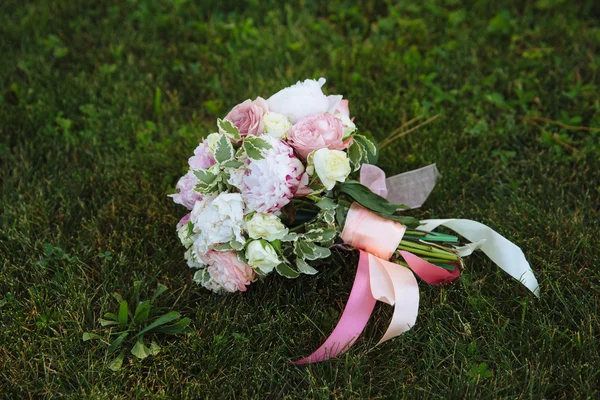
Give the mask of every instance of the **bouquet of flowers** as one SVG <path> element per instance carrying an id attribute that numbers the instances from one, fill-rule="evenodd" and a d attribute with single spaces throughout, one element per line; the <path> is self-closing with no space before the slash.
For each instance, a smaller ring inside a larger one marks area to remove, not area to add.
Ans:
<path id="1" fill-rule="evenodd" d="M 217 120 L 218 132 L 209 134 L 198 146 L 189 160 L 189 171 L 177 182 L 178 193 L 170 195 L 175 203 L 183 205 L 191 211 L 177 224 L 178 235 L 186 250 L 184 255 L 189 267 L 196 269 L 193 280 L 206 288 L 219 293 L 246 291 L 249 285 L 273 273 L 289 278 L 316 274 L 335 246 L 360 250 L 360 257 L 356 279 L 346 308 L 338 326 L 320 349 L 300 362 L 321 361 L 347 350 L 362 331 L 377 300 L 396 306 L 390 325 L 382 341 L 398 335 L 414 325 L 418 310 L 419 297 L 415 275 L 435 286 L 457 279 L 464 264 L 463 259 L 477 249 L 483 250 L 494 262 L 537 294 L 539 290 L 533 273 L 519 248 L 483 224 L 468 220 L 434 220 L 420 221 L 401 212 L 421 205 L 435 185 L 438 174 L 435 164 L 389 178 L 375 165 L 380 151 L 372 138 L 359 132 L 350 115 L 348 101 L 340 95 L 325 95 L 322 90 L 325 78 L 297 83 L 278 92 L 266 100 L 260 97 L 238 104 L 222 119 Z M 454 231 L 470 242 L 460 243 L 458 236 L 433 232 L 440 224 Z"/>

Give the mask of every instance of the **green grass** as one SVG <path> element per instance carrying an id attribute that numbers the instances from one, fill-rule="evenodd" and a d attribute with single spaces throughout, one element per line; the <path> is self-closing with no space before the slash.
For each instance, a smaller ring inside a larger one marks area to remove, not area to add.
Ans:
<path id="1" fill-rule="evenodd" d="M 307 1 L 286 5 L 279 1 L 192 2 L 183 0 L 33 1 L 2 0 L 0 16 L 0 392 L 6 398 L 197 398 L 201 397 L 308 398 L 449 398 L 466 397 L 579 398 L 600 396 L 600 220 L 598 212 L 600 201 L 600 15 L 594 1 L 477 2 Z M 334 327 L 351 287 L 357 256 L 340 252 L 315 276 L 295 280 L 273 277 L 242 294 L 218 297 L 194 285 L 173 227 L 185 211 L 167 199 L 200 137 L 214 131 L 216 119 L 247 97 L 267 96 L 299 79 L 327 76 L 326 92 L 345 94 L 359 129 L 382 139 L 409 118 L 440 114 L 440 119 L 384 148 L 379 165 L 390 175 L 436 162 L 444 177 L 417 217 L 466 217 L 488 224 L 524 249 L 541 283 L 540 300 L 481 256 L 471 258 L 461 281 L 444 289 L 421 284 L 421 311 L 416 326 L 407 333 L 373 349 L 385 329 L 392 308 L 379 306 L 364 335 L 348 354 L 331 361 L 309 366 L 294 366 L 287 362 L 314 350 Z M 141 362 L 128 359 L 119 373 L 106 369 L 105 346 L 81 340 L 83 332 L 100 328 L 96 319 L 116 307 L 111 292 L 131 295 L 133 281 L 142 279 L 150 290 L 160 282 L 171 288 L 161 300 L 165 311 L 174 310 L 193 319 L 192 335 L 156 338 L 162 352 Z M 596 130 L 570 129 L 531 117 L 539 117 Z M 64 251 L 45 257 L 46 243 Z"/>

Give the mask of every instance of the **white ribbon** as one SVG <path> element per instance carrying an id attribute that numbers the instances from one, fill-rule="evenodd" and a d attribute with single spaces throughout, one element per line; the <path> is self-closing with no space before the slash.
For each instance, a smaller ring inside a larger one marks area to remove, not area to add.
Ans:
<path id="1" fill-rule="evenodd" d="M 520 248 L 498 233 L 485 225 L 475 221 L 463 219 L 432 219 L 421 221 L 420 230 L 431 231 L 441 225 L 445 226 L 472 242 L 477 243 L 481 249 L 493 262 L 510 275 L 518 280 L 538 297 L 540 296 L 540 289 L 536 278 L 529 264 Z"/>

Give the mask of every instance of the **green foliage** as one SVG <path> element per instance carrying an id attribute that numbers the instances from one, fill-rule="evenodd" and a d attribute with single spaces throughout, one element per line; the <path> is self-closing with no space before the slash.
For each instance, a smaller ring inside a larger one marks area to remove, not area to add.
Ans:
<path id="1" fill-rule="evenodd" d="M 264 158 L 262 154 L 262 150 L 267 150 L 271 148 L 271 145 L 266 141 L 258 137 L 248 135 L 244 140 L 243 145 L 244 150 L 249 158 L 255 160 L 260 160 Z"/>
<path id="2" fill-rule="evenodd" d="M 384 198 L 374 193 L 368 188 L 357 181 L 351 180 L 347 180 L 340 185 L 340 192 L 346 194 L 352 198 L 352 199 L 368 209 L 383 215 L 392 215 L 400 208 L 408 208 L 407 206 L 400 204 L 392 204 Z"/>
<path id="3" fill-rule="evenodd" d="M 226 136 L 230 139 L 236 141 L 240 141 L 241 139 L 241 135 L 239 134 L 239 130 L 235 127 L 231 121 L 218 119 L 217 122 L 218 127 L 220 131 L 220 132 L 225 133 Z"/>
<path id="4" fill-rule="evenodd" d="M 92 332 L 83 332 L 82 341 L 99 340 L 109 345 L 106 351 L 106 357 L 114 357 L 114 353 L 120 350 L 123 345 L 130 344 L 126 340 L 130 337 L 136 341 L 130 352 L 137 358 L 141 360 L 151 355 L 157 355 L 161 348 L 154 340 L 148 348 L 144 342 L 144 335 L 159 333 L 169 335 L 175 335 L 187 332 L 191 319 L 186 317 L 181 319 L 179 313 L 173 311 L 157 316 L 162 308 L 156 306 L 155 301 L 162 294 L 167 291 L 167 287 L 161 284 L 155 289 L 150 300 L 139 301 L 142 281 L 135 281 L 134 286 L 133 300 L 131 304 L 135 304 L 135 308 L 130 308 L 127 301 L 118 293 L 113 294 L 119 305 L 117 314 L 113 313 L 104 313 L 104 319 L 100 318 L 98 321 L 102 327 L 110 327 L 105 336 Z M 110 369 L 117 372 L 121 367 L 126 354 L 121 350 L 106 366 Z"/>
<path id="5" fill-rule="evenodd" d="M 235 154 L 233 146 L 231 142 L 226 135 L 221 135 L 215 146 L 214 155 L 215 153 L 215 159 L 219 164 L 224 163 L 231 160 Z"/>

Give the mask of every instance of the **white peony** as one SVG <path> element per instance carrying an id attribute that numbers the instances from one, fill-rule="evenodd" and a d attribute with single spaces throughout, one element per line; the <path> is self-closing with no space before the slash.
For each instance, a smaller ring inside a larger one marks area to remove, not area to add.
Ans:
<path id="1" fill-rule="evenodd" d="M 245 256 L 249 265 L 265 274 L 270 273 L 277 265 L 281 263 L 274 248 L 269 244 L 263 241 L 258 240 L 254 240 L 247 245 Z"/>
<path id="2" fill-rule="evenodd" d="M 322 148 L 315 151 L 312 156 L 312 162 L 314 166 L 314 170 L 325 187 L 329 190 L 333 188 L 336 182 L 344 182 L 351 171 L 349 160 L 346 153 L 340 150 L 330 150 L 326 148 Z"/>
<path id="3" fill-rule="evenodd" d="M 270 136 L 280 139 L 285 139 L 287 134 L 292 126 L 289 118 L 284 115 L 278 113 L 272 112 L 268 112 L 263 116 L 262 121 L 264 125 L 264 133 Z"/>
<path id="4" fill-rule="evenodd" d="M 287 116 L 293 124 L 303 117 L 309 115 L 322 113 L 335 110 L 342 96 L 326 96 L 322 91 L 322 87 L 327 79 L 319 77 L 319 81 L 308 79 L 303 82 L 299 81 L 295 84 L 276 93 L 267 100 L 269 107 L 269 111 L 278 113 Z"/>
<path id="5" fill-rule="evenodd" d="M 246 229 L 251 239 L 264 239 L 268 241 L 279 240 L 283 238 L 288 232 L 288 230 L 278 217 L 273 214 L 255 213 L 250 220 L 246 222 Z"/>
<path id="6" fill-rule="evenodd" d="M 208 197 L 201 201 L 196 203 L 191 213 L 190 219 L 194 225 L 194 231 L 197 235 L 193 244 L 194 251 L 201 256 L 207 253 L 213 245 L 221 243 L 229 243 L 232 239 L 244 244 L 245 240 L 242 234 L 244 209 L 244 203 L 239 193 L 228 193 L 224 192 L 215 197 Z"/>

